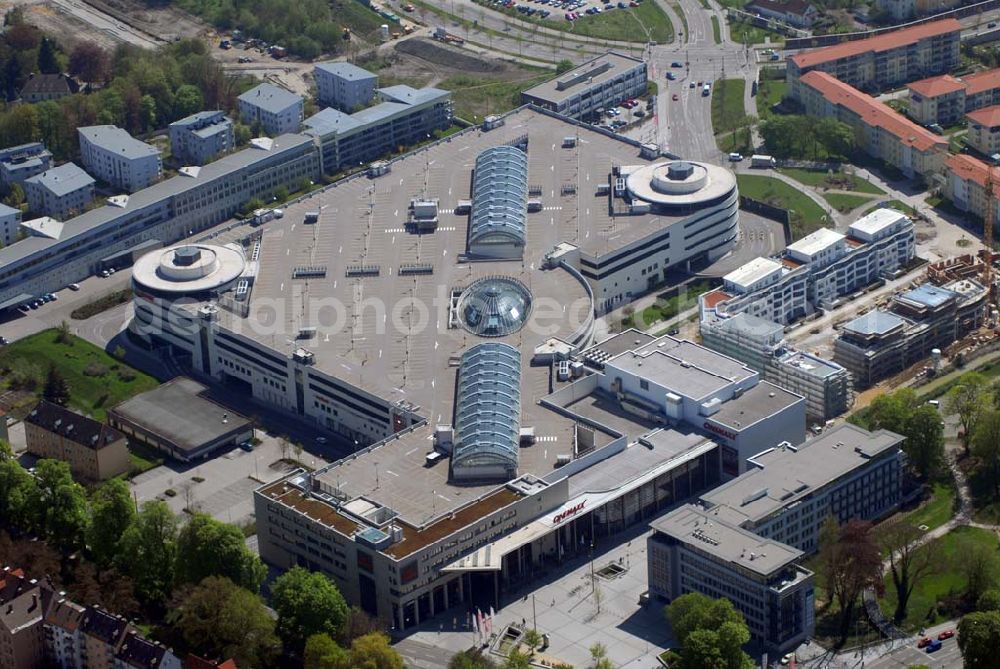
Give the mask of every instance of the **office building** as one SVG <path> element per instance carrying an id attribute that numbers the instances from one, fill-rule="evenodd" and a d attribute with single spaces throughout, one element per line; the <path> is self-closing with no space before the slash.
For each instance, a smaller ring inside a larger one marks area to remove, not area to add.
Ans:
<path id="1" fill-rule="evenodd" d="M 356 168 L 366 163 L 432 138 L 435 132 L 447 129 L 452 123 L 452 106 L 449 92 L 429 87 L 414 89 L 408 86 L 400 85 L 377 90 L 382 102 L 351 114 L 327 107 L 304 121 L 304 133 L 315 138 L 320 147 L 324 173 L 333 174 L 349 168 Z"/>
<path id="2" fill-rule="evenodd" d="M 822 422 L 844 413 L 851 405 L 851 384 L 848 372 L 842 366 L 809 353 L 792 348 L 784 340 L 784 328 L 780 324 L 745 313 L 739 313 L 729 318 L 714 318 L 700 322 L 700 333 L 706 346 L 725 355 L 742 361 L 762 374 L 763 379 L 806 398 L 806 412 L 810 419 Z"/>
<path id="3" fill-rule="evenodd" d="M 249 147 L 204 166 L 183 169 L 180 174 L 126 197 L 113 198 L 104 206 L 93 209 L 58 226 L 47 226 L 51 231 L 45 234 L 34 234 L 8 247 L 0 248 L 0 309 L 13 307 L 32 297 L 58 290 L 104 268 L 130 263 L 134 255 L 190 235 L 228 219 L 244 204 L 254 197 L 267 198 L 280 186 L 290 187 L 303 179 L 316 180 L 320 175 L 318 153 L 311 139 L 302 135 L 287 135 L 274 139 L 253 140 Z"/>
<path id="4" fill-rule="evenodd" d="M 316 63 L 313 73 L 317 88 L 317 101 L 321 106 L 330 107 L 349 114 L 358 111 L 371 103 L 375 95 L 378 79 L 376 75 L 351 63 L 339 61 Z"/>
<path id="5" fill-rule="evenodd" d="M 727 598 L 745 619 L 753 642 L 777 657 L 795 648 L 814 633 L 814 573 L 802 566 L 803 552 L 785 544 L 758 536 L 693 504 L 687 504 L 650 523 L 653 531 L 647 541 L 649 594 L 669 601 L 689 592 L 697 592 L 713 598 Z"/>
<path id="6" fill-rule="evenodd" d="M 170 124 L 169 131 L 172 158 L 184 165 L 204 165 L 235 149 L 234 129 L 233 122 L 220 111 L 204 111 L 196 113 Z"/>
<path id="7" fill-rule="evenodd" d="M 985 318 L 987 290 L 973 278 L 957 280 L 940 286 L 924 284 L 894 296 L 887 309 L 876 309 L 860 316 L 843 325 L 834 342 L 834 359 L 850 371 L 856 387 L 863 388 L 904 370 L 928 358 L 934 349 L 941 350 L 980 326 Z"/>
<path id="8" fill-rule="evenodd" d="M 135 139 L 126 131 L 114 125 L 103 125 L 78 128 L 80 145 L 81 159 L 88 172 L 98 179 L 126 192 L 131 193 L 141 190 L 160 180 L 162 176 L 162 163 L 159 150 L 150 145 Z"/>
<path id="9" fill-rule="evenodd" d="M 647 66 L 644 60 L 613 51 L 609 51 L 520 94 L 522 103 L 531 104 L 579 120 L 595 120 L 606 110 L 614 107 L 631 98 L 636 98 L 645 94 L 647 90 Z"/>
<path id="10" fill-rule="evenodd" d="M 108 413 L 109 424 L 130 439 L 160 451 L 174 459 L 187 462 L 206 458 L 217 451 L 250 441 L 254 435 L 252 423 L 246 418 L 202 396 L 206 388 L 192 379 L 177 377 L 155 389 L 136 396 L 110 409 Z M 134 271 L 141 271 L 146 268 L 137 265 Z"/>
<path id="11" fill-rule="evenodd" d="M 847 41 L 830 46 L 803 51 L 789 58 L 787 76 L 792 97 L 801 101 L 805 92 L 802 79 L 807 73 L 815 71 L 823 72 L 851 87 L 868 92 L 878 91 L 934 75 L 944 74 L 957 68 L 959 64 L 959 49 L 961 25 L 957 19 L 951 18 L 881 33 L 866 39 Z"/>
<path id="12" fill-rule="evenodd" d="M 304 101 L 301 97 L 269 83 L 263 83 L 238 96 L 239 113 L 243 123 L 250 126 L 259 125 L 263 132 L 272 136 L 298 132 L 303 118 Z"/>
<path id="13" fill-rule="evenodd" d="M 907 266 L 915 255 L 915 236 L 912 221 L 901 212 L 890 209 L 879 209 L 850 224 L 847 236 L 827 229 L 821 229 L 790 245 L 779 259 L 757 258 L 723 277 L 723 287 L 698 296 L 701 322 L 744 312 L 785 326 L 818 308 L 828 308 L 839 303 L 840 299 L 869 285 L 880 278 L 889 277 Z"/>
<path id="14" fill-rule="evenodd" d="M 12 244 L 17 240 L 19 227 L 21 222 L 21 210 L 8 206 L 4 204 L 0 204 L 0 246 L 8 246 Z"/>
<path id="15" fill-rule="evenodd" d="M 847 124 L 854 130 L 858 148 L 872 156 L 896 167 L 909 177 L 929 179 L 942 171 L 944 161 L 948 154 L 948 140 L 913 122 L 871 96 L 823 71 L 811 71 L 802 75 L 798 83 L 798 98 L 808 115 L 833 118 Z"/>
<path id="16" fill-rule="evenodd" d="M 93 200 L 95 191 L 95 180 L 86 172 L 72 162 L 68 162 L 40 173 L 25 180 L 24 187 L 29 209 L 35 215 L 51 217 L 63 221 L 82 213 Z"/>
<path id="17" fill-rule="evenodd" d="M 0 150 L 0 184 L 8 188 L 13 184 L 23 184 L 26 179 L 47 170 L 51 165 L 52 154 L 40 143 L 31 143 Z"/>
<path id="18" fill-rule="evenodd" d="M 896 510 L 900 502 L 903 457 L 900 447 L 903 437 L 883 430 L 874 433 L 846 423 L 796 447 L 787 443 L 761 452 L 749 461 L 752 467 L 748 472 L 702 495 L 699 503 L 683 506 L 650 524 L 654 531 L 647 541 L 649 593 L 669 600 L 691 591 L 729 599 L 745 616 L 753 639 L 768 652 L 780 655 L 792 649 L 814 634 L 813 574 L 800 565 L 804 556 L 817 551 L 820 528 L 829 516 L 841 523 L 851 519 L 876 520 Z"/>
<path id="19" fill-rule="evenodd" d="M 924 125 L 937 123 L 943 126 L 949 126 L 960 122 L 965 114 L 1000 104 L 1000 68 L 973 73 L 957 77 L 947 74 L 925 79 L 908 84 L 909 98 L 908 115 Z"/>
<path id="20" fill-rule="evenodd" d="M 42 399 L 24 420 L 28 452 L 41 458 L 57 459 L 67 463 L 74 476 L 89 482 L 101 481 L 129 472 L 130 462 L 125 436 L 109 426 Z"/>

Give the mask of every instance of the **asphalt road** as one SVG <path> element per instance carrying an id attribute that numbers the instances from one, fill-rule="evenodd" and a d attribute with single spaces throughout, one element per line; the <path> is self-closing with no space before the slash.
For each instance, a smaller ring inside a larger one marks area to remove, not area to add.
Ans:
<path id="1" fill-rule="evenodd" d="M 728 254 L 705 269 L 698 272 L 698 276 L 721 277 L 755 258 L 775 255 L 785 248 L 784 235 L 781 224 L 746 211 L 739 211 L 739 235 L 736 247 Z"/>
<path id="2" fill-rule="evenodd" d="M 95 31 L 99 32 L 116 41 L 144 48 L 155 48 L 166 43 L 166 41 L 134 28 L 99 10 L 79 0 L 47 0 L 53 5 L 62 11 L 89 25 Z M 15 4 L 26 5 L 37 3 L 33 1 L 26 2 L 15 0 Z"/>

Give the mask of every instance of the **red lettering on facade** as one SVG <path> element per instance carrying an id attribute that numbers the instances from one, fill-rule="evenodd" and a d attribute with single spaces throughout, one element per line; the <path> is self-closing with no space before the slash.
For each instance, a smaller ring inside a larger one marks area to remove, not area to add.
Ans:
<path id="1" fill-rule="evenodd" d="M 555 515 L 552 520 L 553 524 L 558 524 L 563 520 L 579 512 L 584 508 L 586 500 L 583 501 Z"/>
<path id="2" fill-rule="evenodd" d="M 703 423 L 703 428 L 713 433 L 728 439 L 730 440 L 734 440 L 738 437 L 735 433 L 709 423 Z"/>

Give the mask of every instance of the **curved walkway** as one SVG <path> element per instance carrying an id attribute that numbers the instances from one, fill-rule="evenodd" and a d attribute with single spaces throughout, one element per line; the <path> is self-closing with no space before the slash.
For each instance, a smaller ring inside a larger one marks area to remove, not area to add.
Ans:
<path id="1" fill-rule="evenodd" d="M 846 217 L 829 204 L 819 193 L 798 181 L 773 169 L 769 170 L 753 170 L 742 164 L 737 170 L 738 174 L 765 176 L 772 177 L 785 183 L 813 200 L 835 223 L 838 228 L 845 228 L 852 221 L 848 221 Z"/>

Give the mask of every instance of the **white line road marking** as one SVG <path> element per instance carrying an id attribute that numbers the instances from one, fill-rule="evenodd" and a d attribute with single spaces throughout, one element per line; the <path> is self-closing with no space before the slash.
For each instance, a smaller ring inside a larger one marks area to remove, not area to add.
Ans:
<path id="1" fill-rule="evenodd" d="M 399 477 L 399 474 L 396 473 L 390 470 L 386 470 L 386 473 L 391 475 L 395 477 Z"/>

